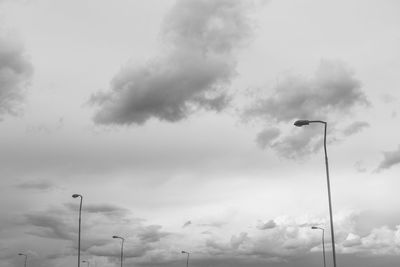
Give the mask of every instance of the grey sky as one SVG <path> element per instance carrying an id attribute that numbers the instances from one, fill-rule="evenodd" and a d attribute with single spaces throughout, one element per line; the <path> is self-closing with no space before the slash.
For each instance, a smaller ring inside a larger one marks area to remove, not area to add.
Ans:
<path id="1" fill-rule="evenodd" d="M 337 248 L 339 266 L 394 266 L 400 262 L 400 218 L 398 214 L 399 127 L 399 109 L 400 31 L 399 4 L 395 1 L 305 1 L 189 0 L 143 1 L 71 0 L 67 1 L 36 0 L 32 1 L 0 1 L 0 262 L 3 267 L 20 267 L 24 259 L 16 255 L 21 252 L 29 253 L 29 267 L 65 267 L 76 264 L 78 203 L 71 195 L 77 193 L 84 195 L 82 221 L 82 257 L 91 261 L 91 266 L 118 267 L 120 242 L 110 237 L 117 235 L 125 237 L 125 266 L 184 266 L 183 249 L 191 252 L 191 266 L 241 266 L 310 267 L 322 265 L 320 232 L 309 228 L 314 225 L 329 229 L 321 124 L 300 128 L 292 126 L 296 119 L 323 119 L 328 121 L 328 143 Z"/>

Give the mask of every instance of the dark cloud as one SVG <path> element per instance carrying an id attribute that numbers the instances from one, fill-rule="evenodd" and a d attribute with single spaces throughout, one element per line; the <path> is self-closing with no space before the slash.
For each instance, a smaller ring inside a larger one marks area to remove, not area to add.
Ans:
<path id="1" fill-rule="evenodd" d="M 122 217 L 120 218 L 127 216 L 130 212 L 129 210 L 115 205 L 107 204 L 85 204 L 83 208 L 84 212 L 87 213 L 100 213 L 105 216 L 116 217 Z M 65 206 L 74 211 L 79 209 L 79 205 L 75 203 L 67 203 L 69 204 L 65 204 Z"/>
<path id="2" fill-rule="evenodd" d="M 35 190 L 44 191 L 49 190 L 55 188 L 55 187 L 51 182 L 44 180 L 32 180 L 28 181 L 22 182 L 16 185 L 16 187 L 22 189 Z"/>
<path id="3" fill-rule="evenodd" d="M 5 114 L 16 114 L 18 110 L 18 106 L 22 100 L 24 91 L 31 79 L 33 68 L 26 55 L 22 44 L 13 36 L 4 34 L 0 32 L 0 119 Z"/>
<path id="4" fill-rule="evenodd" d="M 248 234 L 244 232 L 242 232 L 237 236 L 235 235 L 231 237 L 230 243 L 232 248 L 237 249 L 245 242 L 248 240 L 249 240 Z"/>
<path id="5" fill-rule="evenodd" d="M 271 145 L 271 142 L 276 139 L 280 135 L 281 131 L 277 128 L 266 128 L 257 135 L 256 140 L 258 146 L 264 149 L 268 146 Z"/>
<path id="6" fill-rule="evenodd" d="M 359 122 L 355 122 L 346 127 L 343 131 L 343 133 L 345 136 L 349 136 L 359 132 L 366 128 L 370 126 L 369 123 L 362 121 L 357 121 Z"/>
<path id="7" fill-rule="evenodd" d="M 258 225 L 257 226 L 258 229 L 261 230 L 272 229 L 276 227 L 277 225 L 274 220 L 269 220 L 269 221 L 265 223 L 260 221 Z"/>
<path id="8" fill-rule="evenodd" d="M 229 96 L 226 90 L 235 74 L 236 63 L 234 54 L 234 50 L 244 44 L 251 32 L 246 15 L 247 4 L 242 1 L 218 0 L 179 0 L 164 20 L 163 35 L 166 47 L 162 57 L 142 66 L 130 65 L 125 66 L 113 79 L 111 83 L 111 90 L 107 92 L 99 92 L 91 96 L 90 102 L 100 107 L 94 118 L 95 123 L 104 124 L 142 124 L 151 118 L 173 122 L 184 119 L 195 110 L 200 108 L 219 111 L 225 107 L 229 101 Z"/>
<path id="9" fill-rule="evenodd" d="M 397 150 L 383 152 L 384 159 L 383 160 L 379 165 L 377 169 L 377 171 L 384 170 L 382 169 L 387 169 L 399 163 L 400 163 L 400 144 L 397 149 Z"/>
<path id="10" fill-rule="evenodd" d="M 277 125 L 281 123 L 286 124 L 292 124 L 295 120 L 300 119 L 321 120 L 334 121 L 335 116 L 344 114 L 348 115 L 356 105 L 370 105 L 366 97 L 362 90 L 360 81 L 356 79 L 353 72 L 342 62 L 336 61 L 323 60 L 312 78 L 308 79 L 303 77 L 293 76 L 287 76 L 276 86 L 272 95 L 266 98 L 257 99 L 252 106 L 244 112 L 244 117 L 252 119 L 260 119 Z M 277 139 L 271 146 L 281 155 L 287 157 L 293 157 L 306 154 L 317 150 L 320 145 L 320 130 L 315 130 L 316 127 L 302 127 L 305 129 L 292 129 L 288 135 L 282 135 L 278 138 L 279 131 L 267 128 L 258 134 L 257 142 L 260 147 L 264 148 L 270 143 L 271 139 Z M 354 125 L 350 130 L 357 131 L 366 125 Z M 330 124 L 331 129 L 335 123 Z"/>
<path id="11" fill-rule="evenodd" d="M 142 231 L 140 231 L 138 234 L 139 239 L 144 242 L 149 243 L 157 242 L 161 240 L 160 239 L 169 235 L 169 233 L 160 231 L 162 227 L 163 226 L 157 225 L 150 225 L 140 230 Z"/>
<path id="12" fill-rule="evenodd" d="M 120 255 L 120 247 L 119 245 L 117 246 L 94 246 L 89 249 L 88 252 L 91 255 L 99 257 L 107 257 L 113 259 L 119 259 Z M 147 246 L 143 244 L 133 245 L 127 243 L 126 245 L 125 243 L 124 256 L 126 258 L 133 258 L 140 257 L 146 254 L 146 253 L 150 248 Z"/>
<path id="13" fill-rule="evenodd" d="M 191 221 L 188 221 L 184 223 L 182 227 L 183 228 L 190 226 L 192 223 Z"/>
<path id="14" fill-rule="evenodd" d="M 74 237 L 73 233 L 74 228 L 71 227 L 71 221 L 68 221 L 62 213 L 54 211 L 50 213 L 34 213 L 25 215 L 25 224 L 37 227 L 28 231 L 29 234 L 45 238 L 57 239 L 68 240 L 72 240 Z"/>
<path id="15" fill-rule="evenodd" d="M 315 152 L 322 146 L 323 142 L 322 129 L 319 127 L 310 126 L 312 127 L 306 127 L 303 129 L 297 129 L 297 131 L 291 132 L 291 134 L 284 136 L 273 144 L 272 148 L 276 150 L 279 155 L 285 157 L 289 158 L 293 158 L 306 155 Z"/>
<path id="16" fill-rule="evenodd" d="M 248 248 L 246 247 L 240 247 L 245 244 L 244 243 L 252 241 L 246 232 L 243 232 L 237 235 L 233 235 L 228 243 L 218 242 L 216 240 L 210 239 L 207 240 L 205 245 L 209 250 L 209 252 L 215 255 L 225 255 L 242 253 L 247 254 Z"/>

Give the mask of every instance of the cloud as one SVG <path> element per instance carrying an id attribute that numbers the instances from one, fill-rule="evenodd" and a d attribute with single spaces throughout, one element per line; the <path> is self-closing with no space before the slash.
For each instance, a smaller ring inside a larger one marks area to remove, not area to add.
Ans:
<path id="1" fill-rule="evenodd" d="M 355 78 L 353 71 L 342 62 L 329 60 L 322 60 L 312 78 L 308 78 L 291 75 L 286 75 L 274 89 L 274 92 L 269 97 L 257 98 L 251 106 L 244 111 L 244 117 L 250 119 L 256 119 L 276 125 L 283 124 L 291 124 L 298 119 L 323 120 L 334 121 L 335 116 L 342 115 L 347 115 L 357 106 L 368 106 L 369 104 L 365 94 L 361 89 L 361 84 L 359 80 Z M 277 139 L 271 147 L 282 156 L 287 157 L 295 157 L 316 151 L 321 145 L 319 138 L 321 136 L 320 131 L 315 130 L 315 127 L 304 127 L 304 129 L 290 130 L 288 135 L 280 134 L 278 129 L 273 130 L 269 128 L 266 128 L 258 134 L 256 141 L 261 148 L 265 148 L 272 139 Z M 365 127 L 365 123 L 361 124 L 360 123 L 347 130 L 349 133 L 353 133 Z M 334 126 L 333 122 L 328 129 L 331 130 Z"/>
<path id="2" fill-rule="evenodd" d="M 83 208 L 84 212 L 87 213 L 100 213 L 105 216 L 122 218 L 127 216 L 130 212 L 126 209 L 115 205 L 107 204 L 85 204 Z M 64 205 L 69 208 L 71 210 L 75 211 L 79 209 L 79 205 L 75 203 L 69 203 Z"/>
<path id="3" fill-rule="evenodd" d="M 351 124 L 344 129 L 343 132 L 345 136 L 349 136 L 357 133 L 361 131 L 365 128 L 370 126 L 369 123 L 361 121 L 359 121 Z"/>
<path id="4" fill-rule="evenodd" d="M 397 149 L 398 150 L 383 152 L 384 159 L 383 160 L 379 165 L 377 169 L 379 171 L 385 169 L 387 169 L 399 163 L 400 163 L 400 144 Z"/>
<path id="5" fill-rule="evenodd" d="M 277 225 L 274 220 L 269 220 L 268 222 L 264 223 L 260 221 L 259 222 L 257 226 L 257 229 L 261 230 L 272 229 L 276 227 Z"/>
<path id="6" fill-rule="evenodd" d="M 190 226 L 192 223 L 190 220 L 186 222 L 185 222 L 183 226 L 181 227 L 184 228 Z"/>
<path id="7" fill-rule="evenodd" d="M 138 233 L 138 236 L 140 240 L 148 243 L 151 243 L 160 241 L 160 239 L 168 235 L 169 235 L 169 233 L 160 231 L 162 227 L 163 226 L 157 225 L 150 225 L 140 230 L 142 231 Z"/>
<path id="8" fill-rule="evenodd" d="M 266 128 L 257 135 L 256 140 L 258 146 L 264 149 L 268 146 L 271 145 L 271 142 L 276 139 L 280 135 L 281 131 L 277 128 Z"/>
<path id="9" fill-rule="evenodd" d="M 50 213 L 33 213 L 25 215 L 25 223 L 29 225 L 37 227 L 32 230 L 28 231 L 29 234 L 45 238 L 57 239 L 68 240 L 72 240 L 74 237 L 73 233 L 73 229 L 61 212 L 53 211 Z"/>
<path id="10" fill-rule="evenodd" d="M 25 181 L 20 183 L 16 185 L 17 188 L 29 190 L 33 190 L 44 191 L 49 190 L 55 188 L 55 187 L 51 182 L 44 180 L 28 180 L 30 181 Z"/>
<path id="11" fill-rule="evenodd" d="M 143 65 L 126 64 L 112 80 L 110 90 L 106 92 L 99 92 L 91 96 L 90 102 L 99 107 L 94 117 L 95 124 L 142 124 L 152 118 L 171 122 L 175 122 L 186 118 L 197 109 L 202 109 L 219 111 L 226 107 L 230 98 L 227 90 L 236 73 L 235 50 L 244 45 L 251 33 L 246 12 L 248 3 L 244 1 L 216 0 L 179 0 L 166 17 L 162 31 L 164 40 L 166 46 L 161 57 Z"/>
<path id="12" fill-rule="evenodd" d="M 356 246 L 361 245 L 361 241 L 360 236 L 350 233 L 347 237 L 345 241 L 344 241 L 342 245 L 345 247 L 352 247 Z"/>
<path id="13" fill-rule="evenodd" d="M 25 53 L 24 49 L 20 41 L 15 37 L 10 34 L 5 34 L 0 31 L 0 120 L 3 115 L 8 114 L 14 115 L 18 113 L 18 107 L 23 98 L 24 91 L 29 83 L 33 72 L 33 68 Z"/>

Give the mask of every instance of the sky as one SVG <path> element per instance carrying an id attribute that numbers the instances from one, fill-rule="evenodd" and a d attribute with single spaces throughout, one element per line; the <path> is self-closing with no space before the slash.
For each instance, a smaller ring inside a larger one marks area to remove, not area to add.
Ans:
<path id="1" fill-rule="evenodd" d="M 75 193 L 83 195 L 81 259 L 89 261 L 92 267 L 119 267 L 120 243 L 113 235 L 125 237 L 124 266 L 154 267 L 159 266 L 176 267 L 185 265 L 186 257 L 181 251 L 190 251 L 190 267 L 241 267 L 310 267 L 322 265 L 321 230 L 312 230 L 311 226 L 324 227 L 328 266 L 332 266 L 332 258 L 323 141 L 324 125 L 314 124 L 299 128 L 292 125 L 298 119 L 327 121 L 327 143 L 330 173 L 336 249 L 338 266 L 367 267 L 391 267 L 400 264 L 399 170 L 400 166 L 399 118 L 400 114 L 400 59 L 399 2 L 392 0 L 375 1 L 263 0 L 113 0 L 0 0 L 0 267 L 22 267 L 25 259 L 17 253 L 28 254 L 28 267 L 64 267 L 77 265 L 79 200 L 71 197 Z"/>

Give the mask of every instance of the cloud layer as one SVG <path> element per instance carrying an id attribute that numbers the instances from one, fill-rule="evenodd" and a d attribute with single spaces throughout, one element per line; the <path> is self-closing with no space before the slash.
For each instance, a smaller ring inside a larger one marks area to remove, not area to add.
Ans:
<path id="1" fill-rule="evenodd" d="M 18 110 L 18 105 L 21 101 L 23 97 L 23 92 L 30 81 L 33 72 L 33 68 L 25 53 L 23 46 L 14 36 L 2 33 L 0 28 L 0 120 L 4 114 L 16 114 Z"/>
<path id="2" fill-rule="evenodd" d="M 257 118 L 275 125 L 282 124 L 291 124 L 297 119 L 324 120 L 332 119 L 341 114 L 348 114 L 356 105 L 368 105 L 368 101 L 364 93 L 361 89 L 361 82 L 355 78 L 354 74 L 344 63 L 337 61 L 323 60 L 319 65 L 313 77 L 307 78 L 291 75 L 284 78 L 274 89 L 273 94 L 268 97 L 255 100 L 253 105 L 244 112 L 245 117 L 252 119 Z M 309 127 L 292 132 L 288 135 L 282 134 L 278 128 L 267 127 L 259 133 L 256 140 L 259 146 L 263 148 L 270 147 L 274 149 L 281 155 L 287 157 L 293 157 L 306 154 L 317 150 L 321 143 L 316 134 L 317 132 L 314 127 Z M 350 126 L 345 130 L 348 135 L 352 134 L 367 126 L 365 123 Z"/>
<path id="3" fill-rule="evenodd" d="M 166 46 L 161 57 L 141 66 L 130 64 L 126 65 L 112 80 L 110 91 L 93 94 L 90 102 L 100 107 L 93 120 L 100 124 L 142 124 L 151 118 L 173 122 L 184 119 L 197 109 L 201 109 L 220 111 L 229 103 L 229 94 L 226 92 L 231 80 L 236 74 L 235 50 L 244 44 L 251 32 L 246 15 L 247 8 L 243 1 L 215 0 L 179 0 L 165 19 L 162 33 Z"/>
<path id="4" fill-rule="evenodd" d="M 400 163 L 400 144 L 397 149 L 397 150 L 383 152 L 384 160 L 379 164 L 378 169 L 379 170 L 387 169 L 399 163 Z"/>

